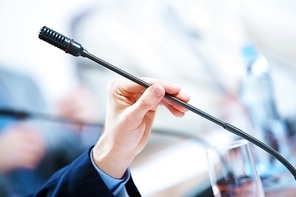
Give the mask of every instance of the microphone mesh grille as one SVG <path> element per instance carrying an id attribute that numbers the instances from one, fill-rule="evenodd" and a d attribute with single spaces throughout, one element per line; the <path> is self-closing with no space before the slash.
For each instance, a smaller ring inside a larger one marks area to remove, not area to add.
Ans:
<path id="1" fill-rule="evenodd" d="M 45 41 L 65 51 L 67 48 L 69 44 L 67 37 L 66 37 L 55 31 L 45 26 L 43 27 L 42 27 L 40 31 L 39 36 L 40 39 Z"/>

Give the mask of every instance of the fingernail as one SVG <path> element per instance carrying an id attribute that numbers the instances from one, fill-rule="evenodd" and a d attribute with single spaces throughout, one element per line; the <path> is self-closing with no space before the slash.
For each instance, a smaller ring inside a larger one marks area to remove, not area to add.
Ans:
<path id="1" fill-rule="evenodd" d="M 158 86 L 160 85 L 155 85 L 152 87 L 152 91 L 156 97 L 162 97 L 163 95 L 163 90 Z"/>

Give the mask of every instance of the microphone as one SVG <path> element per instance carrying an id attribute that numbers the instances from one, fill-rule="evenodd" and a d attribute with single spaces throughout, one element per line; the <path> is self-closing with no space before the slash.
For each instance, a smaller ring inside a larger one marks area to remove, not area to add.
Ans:
<path id="1" fill-rule="evenodd" d="M 65 123 L 72 124 L 77 124 L 81 125 L 86 126 L 103 127 L 103 125 L 98 123 L 87 123 L 82 121 L 60 117 L 49 115 L 48 114 L 34 113 L 18 110 L 11 109 L 7 108 L 0 108 L 0 116 L 6 116 L 15 118 L 21 120 L 23 120 L 31 118 L 36 118 L 45 120 L 49 121 Z"/>
<path id="2" fill-rule="evenodd" d="M 82 45 L 71 39 L 45 26 L 41 28 L 39 34 L 39 38 L 44 41 L 49 43 L 72 55 L 77 57 L 80 56 L 87 58 L 124 77 L 146 88 L 150 87 L 150 84 L 137 77 L 136 77 L 125 71 L 97 57 L 85 50 Z M 256 138 L 246 133 L 238 128 L 215 117 L 187 103 L 171 95 L 166 93 L 164 97 L 176 103 L 194 113 L 222 127 L 226 130 L 249 141 L 262 149 L 273 156 L 285 166 L 289 170 L 296 181 L 296 170 L 291 163 L 285 159 L 282 155 L 268 145 L 262 142 Z"/>

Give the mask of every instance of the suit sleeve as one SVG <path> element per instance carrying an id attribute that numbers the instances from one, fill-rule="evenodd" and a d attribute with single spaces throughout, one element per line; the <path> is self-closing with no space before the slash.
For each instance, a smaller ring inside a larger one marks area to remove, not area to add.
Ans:
<path id="1" fill-rule="evenodd" d="M 52 197 L 52 196 L 59 197 L 63 197 L 67 196 L 76 197 L 83 197 L 87 196 L 90 197 L 94 196 L 98 197 L 102 196 L 107 197 L 112 197 L 114 196 L 107 186 L 101 178 L 93 166 L 91 162 L 90 155 L 91 148 L 87 151 L 86 151 L 69 165 L 60 170 L 53 175 L 45 184 L 40 190 L 29 196 L 34 197 L 45 197 L 43 196 Z M 141 196 L 133 182 L 132 178 L 130 178 L 126 185 L 126 189 L 130 197 L 131 196 Z"/>

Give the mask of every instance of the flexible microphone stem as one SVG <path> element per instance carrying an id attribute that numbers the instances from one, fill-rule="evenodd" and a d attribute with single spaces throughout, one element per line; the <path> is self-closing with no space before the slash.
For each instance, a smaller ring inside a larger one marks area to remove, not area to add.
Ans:
<path id="1" fill-rule="evenodd" d="M 136 83 L 146 88 L 150 87 L 150 84 L 144 81 L 105 61 L 91 54 L 82 47 L 82 45 L 73 40 L 68 38 L 61 34 L 45 26 L 39 31 L 39 38 L 49 43 L 74 56 L 81 56 L 89 59 L 95 62 Z M 239 129 L 232 125 L 214 117 L 191 105 L 171 95 L 166 93 L 165 98 L 170 100 L 176 103 L 194 113 L 222 127 L 226 130 L 247 140 L 264 150 L 273 156 L 285 166 L 289 170 L 296 181 L 296 170 L 290 162 L 288 161 L 280 154 L 275 150 L 266 144 Z"/>
<path id="2" fill-rule="evenodd" d="M 96 123 L 88 123 L 72 119 L 69 119 L 61 117 L 54 116 L 47 114 L 38 113 L 34 113 L 23 111 L 5 108 L 0 108 L 0 116 L 5 116 L 23 120 L 31 118 L 36 118 L 48 121 L 64 123 L 71 124 L 77 124 L 85 126 L 103 127 L 101 126 L 103 125 Z"/>

